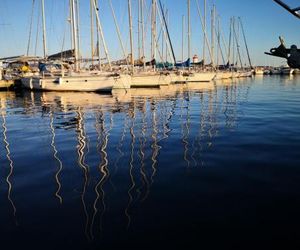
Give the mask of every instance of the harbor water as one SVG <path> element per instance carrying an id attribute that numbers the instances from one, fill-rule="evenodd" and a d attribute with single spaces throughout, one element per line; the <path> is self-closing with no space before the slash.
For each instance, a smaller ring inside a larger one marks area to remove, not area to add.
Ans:
<path id="1" fill-rule="evenodd" d="M 167 86 L 160 89 L 131 89 L 127 91 L 115 91 L 110 96 L 95 93 L 21 92 L 0 92 L 1 103 L 0 164 L 0 239 L 1 249 L 34 249 L 159 249 L 163 247 L 167 249 L 259 249 L 258 247 L 282 246 L 286 249 L 300 249 L 300 130 L 300 77 L 258 76 L 252 78 L 206 83 Z"/>

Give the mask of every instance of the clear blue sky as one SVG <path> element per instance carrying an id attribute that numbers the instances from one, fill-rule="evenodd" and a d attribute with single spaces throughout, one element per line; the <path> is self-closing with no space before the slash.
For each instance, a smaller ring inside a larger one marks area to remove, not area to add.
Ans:
<path id="1" fill-rule="evenodd" d="M 250 50 L 252 59 L 256 65 L 267 64 L 282 64 L 283 60 L 279 59 L 274 59 L 263 54 L 263 52 L 278 45 L 278 36 L 281 35 L 285 38 L 287 45 L 296 44 L 300 47 L 300 20 L 291 15 L 271 0 L 208 0 L 208 6 L 216 5 L 217 10 L 221 17 L 221 24 L 226 38 L 228 37 L 229 23 L 230 16 L 242 17 Z M 32 0 L 0 0 L 0 57 L 25 54 L 27 46 L 29 33 L 29 28 Z M 49 54 L 61 51 L 65 37 L 64 49 L 70 48 L 70 39 L 68 23 L 68 0 L 45 0 L 46 7 L 48 46 Z M 173 41 L 178 60 L 181 59 L 182 15 L 187 15 L 186 0 L 162 0 L 162 3 L 167 7 L 170 14 L 169 20 L 171 37 Z M 103 25 L 105 38 L 107 42 L 110 54 L 113 59 L 121 58 L 121 50 L 118 41 L 109 5 L 107 0 L 99 0 L 101 17 Z M 80 5 L 82 52 L 84 56 L 89 56 L 90 44 L 90 27 L 89 0 L 81 0 Z M 198 54 L 201 58 L 202 52 L 203 41 L 200 21 L 196 9 L 195 0 L 191 0 L 192 8 L 192 54 Z M 112 0 L 122 32 L 122 36 L 127 49 L 129 52 L 129 44 L 127 10 L 127 0 Z M 40 0 L 36 0 L 36 7 L 34 17 L 34 22 L 32 36 L 31 55 L 34 51 L 36 38 L 37 22 L 39 14 L 37 10 Z M 134 35 L 137 39 L 137 0 L 132 0 L 135 31 Z M 38 54 L 42 56 L 41 23 L 38 39 Z M 296 7 L 300 6 L 300 1 L 296 0 L 285 0 L 291 5 Z M 147 41 L 147 56 L 150 52 L 149 38 Z M 146 29 L 148 39 L 150 32 L 150 28 L 148 26 Z M 201 8 L 203 5 L 203 0 L 199 0 Z M 145 0 L 149 6 L 150 0 Z M 146 10 L 146 15 L 150 11 Z"/>

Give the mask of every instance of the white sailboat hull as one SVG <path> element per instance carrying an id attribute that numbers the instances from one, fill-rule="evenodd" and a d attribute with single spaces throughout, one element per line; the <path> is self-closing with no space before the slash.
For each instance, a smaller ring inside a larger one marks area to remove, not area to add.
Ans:
<path id="1" fill-rule="evenodd" d="M 239 72 L 231 72 L 231 78 L 239 78 L 240 74 Z"/>
<path id="2" fill-rule="evenodd" d="M 245 72 L 240 72 L 239 78 L 240 77 L 252 77 L 252 71 L 243 71 Z"/>
<path id="3" fill-rule="evenodd" d="M 215 72 L 194 72 L 190 73 L 189 72 L 185 73 L 178 73 L 176 77 L 172 77 L 172 82 L 176 83 L 180 83 L 197 82 L 209 82 L 213 80 L 216 74 Z"/>
<path id="4" fill-rule="evenodd" d="M 88 76 L 77 76 L 55 77 L 28 77 L 22 78 L 22 83 L 25 88 L 33 90 L 59 91 L 75 91 L 98 92 L 110 92 L 114 88 L 121 88 L 125 89 L 130 88 L 130 77 L 126 75 L 115 76 L 109 75 L 92 75 Z"/>
<path id="5" fill-rule="evenodd" d="M 132 76 L 131 77 L 131 88 L 140 87 L 156 87 L 169 85 L 171 82 L 171 77 L 169 74 L 153 73 L 137 73 Z"/>
<path id="6" fill-rule="evenodd" d="M 216 76 L 215 76 L 214 80 L 219 80 L 228 79 L 232 77 L 232 72 L 228 72 L 230 71 L 226 72 L 217 72 Z"/>

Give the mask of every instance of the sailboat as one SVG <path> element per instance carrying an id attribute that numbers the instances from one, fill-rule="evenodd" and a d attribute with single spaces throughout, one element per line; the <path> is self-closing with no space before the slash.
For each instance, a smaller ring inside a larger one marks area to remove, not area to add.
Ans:
<path id="1" fill-rule="evenodd" d="M 65 76 L 63 74 L 60 76 L 47 76 L 43 75 L 28 77 L 24 77 L 21 79 L 24 87 L 28 89 L 35 90 L 60 91 L 74 91 L 97 92 L 110 92 L 114 89 L 119 89 L 117 88 L 125 89 L 130 88 L 130 77 L 127 75 L 116 74 L 110 73 L 99 73 L 95 74 L 85 73 L 75 73 Z"/>
<path id="2" fill-rule="evenodd" d="M 132 15 L 131 10 L 131 0 L 128 0 L 128 12 L 129 20 L 130 42 L 131 55 L 130 65 L 132 66 L 131 77 L 131 88 L 140 87 L 157 87 L 169 85 L 171 81 L 171 78 L 169 72 L 163 71 L 156 71 L 156 61 L 157 39 L 156 31 L 157 21 L 157 14 L 159 14 L 157 11 L 157 0 L 152 0 L 151 7 L 151 60 L 153 68 L 151 71 L 145 69 L 145 64 L 142 70 L 135 69 L 133 41 Z M 143 9 L 143 0 L 140 6 L 140 11 L 142 14 L 141 18 L 142 28 L 143 58 L 144 56 L 144 36 L 143 32 L 144 28 L 143 29 L 144 24 Z"/>
<path id="3" fill-rule="evenodd" d="M 240 16 L 238 19 L 237 27 L 237 31 L 236 32 L 235 21 L 236 23 L 234 16 L 232 20 L 233 37 L 234 41 L 235 41 L 237 54 L 239 62 L 240 62 L 240 68 L 236 68 L 235 76 L 234 74 L 233 77 L 237 77 L 239 78 L 246 77 L 251 77 L 253 74 L 253 69 L 251 61 L 247 43 L 243 26 Z M 242 61 L 240 48 L 239 41 L 239 32 L 240 28 L 242 30 L 245 47 L 246 48 L 249 65 L 249 67 L 248 68 L 244 67 Z"/>
<path id="4" fill-rule="evenodd" d="M 208 82 L 212 81 L 216 74 L 215 71 L 207 71 L 196 67 L 192 69 L 191 69 L 189 65 L 188 66 L 188 70 L 183 71 L 179 71 L 175 80 L 176 83 L 200 82 Z M 188 60 L 190 60 L 191 56 L 191 34 L 190 5 L 190 0 L 187 1 L 188 13 Z"/>
<path id="5" fill-rule="evenodd" d="M 24 87 L 28 89 L 35 90 L 60 91 L 86 91 L 109 92 L 115 88 L 120 88 L 125 89 L 130 88 L 130 84 L 131 80 L 129 75 L 112 72 L 112 67 L 110 63 L 105 41 L 103 35 L 102 28 L 95 0 L 91 0 L 92 6 L 96 14 L 97 24 L 98 30 L 101 35 L 102 40 L 109 63 L 110 70 L 111 72 L 99 71 L 83 71 L 80 69 L 79 56 L 80 55 L 79 48 L 78 20 L 77 19 L 79 15 L 78 10 L 77 0 L 70 0 L 71 28 L 72 29 L 71 36 L 74 49 L 74 61 L 75 70 L 65 70 L 62 64 L 59 65 L 60 72 L 53 73 L 51 72 L 42 72 L 36 76 L 23 77 L 21 80 Z M 44 56 L 46 63 L 47 61 L 46 30 L 44 0 L 41 0 L 43 23 L 43 38 Z"/>
<path id="6" fill-rule="evenodd" d="M 230 25 L 229 42 L 227 58 L 227 64 L 219 66 L 223 68 L 222 70 L 218 71 L 215 80 L 234 78 L 251 77 L 254 72 L 246 39 L 244 28 L 240 16 L 237 22 L 234 16 L 230 20 Z M 239 43 L 240 31 L 241 29 L 243 37 L 245 48 L 247 53 L 247 57 L 249 65 L 247 68 L 243 64 L 241 55 L 242 55 L 241 51 L 241 47 Z M 220 35 L 218 30 L 218 40 L 220 40 Z M 218 41 L 219 45 L 220 47 L 220 41 Z M 226 47 L 225 41 L 224 43 L 225 47 Z M 240 65 L 238 67 L 238 61 Z"/>
<path id="7" fill-rule="evenodd" d="M 235 73 L 231 71 L 230 58 L 230 52 L 231 46 L 230 44 L 232 35 L 231 22 L 230 24 L 229 45 L 228 47 L 225 41 L 224 36 L 221 31 L 220 21 L 220 17 L 218 14 L 217 19 L 217 27 L 215 27 L 216 17 L 216 8 L 217 7 L 213 6 L 212 13 L 212 37 L 214 36 L 214 32 L 216 33 L 217 39 L 218 50 L 217 51 L 217 66 L 216 75 L 214 79 L 215 80 L 224 80 L 232 78 L 234 74 Z M 222 38 L 224 47 L 227 52 L 227 63 L 226 63 L 224 54 L 222 49 L 221 42 L 221 36 Z M 219 61 L 220 53 L 223 61 L 223 65 L 219 65 Z"/>

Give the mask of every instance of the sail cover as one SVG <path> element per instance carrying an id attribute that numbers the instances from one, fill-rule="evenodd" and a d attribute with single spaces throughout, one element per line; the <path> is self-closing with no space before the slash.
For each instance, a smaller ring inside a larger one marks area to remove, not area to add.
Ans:
<path id="1" fill-rule="evenodd" d="M 71 49 L 69 50 L 64 51 L 48 56 L 49 61 L 50 60 L 55 60 L 64 59 L 68 59 L 74 57 L 74 49 Z"/>
<path id="2" fill-rule="evenodd" d="M 185 68 L 190 67 L 191 64 L 190 59 L 189 57 L 189 59 L 183 62 L 176 63 L 175 66 L 179 68 L 182 67 L 187 67 Z"/>

